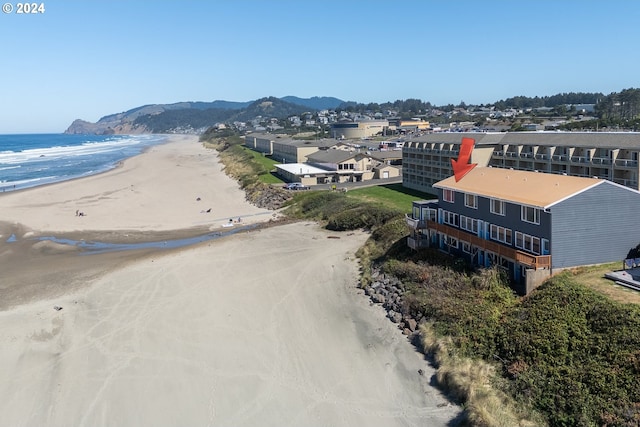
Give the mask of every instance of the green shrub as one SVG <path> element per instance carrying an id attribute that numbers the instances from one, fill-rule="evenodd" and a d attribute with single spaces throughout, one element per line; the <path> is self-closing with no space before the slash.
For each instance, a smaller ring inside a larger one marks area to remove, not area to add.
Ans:
<path id="1" fill-rule="evenodd" d="M 561 275 L 549 281 L 509 313 L 496 337 L 497 351 L 505 363 L 505 373 L 512 378 L 514 395 L 526 400 L 548 416 L 550 425 L 637 425 L 640 421 L 640 389 L 638 381 L 640 375 L 640 307 L 619 304 L 573 282 L 566 276 Z"/>
<path id="2" fill-rule="evenodd" d="M 328 218 L 328 222 L 326 228 L 331 230 L 340 231 L 360 229 L 371 229 L 380 226 L 390 219 L 399 214 L 397 211 L 389 208 L 367 203 L 369 204 L 359 204 L 339 211 L 332 209 L 333 214 Z"/>
<path id="3" fill-rule="evenodd" d="M 349 200 L 343 193 L 328 191 L 320 191 L 316 192 L 302 192 L 295 194 L 294 203 L 287 213 L 295 217 L 308 219 L 327 220 L 331 215 L 357 205 L 357 201 Z"/>

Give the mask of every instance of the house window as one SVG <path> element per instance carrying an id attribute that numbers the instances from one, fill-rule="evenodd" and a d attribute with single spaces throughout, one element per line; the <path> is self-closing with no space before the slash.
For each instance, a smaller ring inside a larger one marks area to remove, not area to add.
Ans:
<path id="1" fill-rule="evenodd" d="M 512 230 L 504 227 L 498 226 L 494 224 L 491 224 L 490 229 L 490 235 L 491 239 L 510 245 L 512 242 Z"/>
<path id="2" fill-rule="evenodd" d="M 521 217 L 522 221 L 523 221 L 535 224 L 540 224 L 540 210 L 537 208 L 526 206 L 521 206 Z"/>
<path id="3" fill-rule="evenodd" d="M 471 244 L 467 243 L 468 242 L 463 242 L 462 245 L 462 250 L 464 253 L 471 254 L 472 252 L 471 248 Z"/>
<path id="4" fill-rule="evenodd" d="M 477 196 L 472 194 L 465 194 L 465 206 L 468 207 L 475 209 L 477 209 Z"/>
<path id="5" fill-rule="evenodd" d="M 446 236 L 446 244 L 451 248 L 457 249 L 459 244 L 457 239 L 453 237 L 449 236 Z"/>
<path id="6" fill-rule="evenodd" d="M 497 261 L 498 261 L 498 257 L 495 253 L 488 251 L 486 251 L 485 258 L 486 256 L 486 260 L 489 266 L 496 265 Z"/>
<path id="7" fill-rule="evenodd" d="M 453 203 L 455 200 L 455 192 L 452 190 L 448 189 L 444 189 L 443 192 L 443 199 L 446 203 L 447 202 Z"/>
<path id="8" fill-rule="evenodd" d="M 504 216 L 506 213 L 506 204 L 504 201 L 495 199 L 491 199 L 490 208 L 491 213 L 498 215 Z"/>
<path id="9" fill-rule="evenodd" d="M 532 252 L 536 254 L 540 254 L 541 252 L 540 239 L 536 237 L 532 237 Z"/>
<path id="10" fill-rule="evenodd" d="M 515 246 L 520 249 L 527 250 L 525 251 L 531 252 L 537 255 L 541 255 L 541 242 L 540 238 L 522 233 L 520 232 L 516 232 L 516 241 Z"/>
<path id="11" fill-rule="evenodd" d="M 448 211 L 444 211 L 443 214 L 443 222 L 446 224 L 457 227 L 459 226 L 458 219 L 458 214 L 453 213 Z"/>
<path id="12" fill-rule="evenodd" d="M 462 229 L 470 232 L 476 234 L 478 233 L 479 225 L 479 220 L 472 218 L 464 216 L 460 216 L 460 228 Z"/>

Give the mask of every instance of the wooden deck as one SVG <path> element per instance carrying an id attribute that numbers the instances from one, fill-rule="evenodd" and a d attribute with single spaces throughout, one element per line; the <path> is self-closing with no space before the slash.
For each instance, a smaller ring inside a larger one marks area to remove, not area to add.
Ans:
<path id="1" fill-rule="evenodd" d="M 475 235 L 459 229 L 444 224 L 440 224 L 434 221 L 426 220 L 426 229 L 432 229 L 455 238 L 459 241 L 466 242 L 483 250 L 492 252 L 498 255 L 515 261 L 520 264 L 536 269 L 551 268 L 551 255 L 533 255 L 513 248 L 496 242 L 481 238 Z"/>

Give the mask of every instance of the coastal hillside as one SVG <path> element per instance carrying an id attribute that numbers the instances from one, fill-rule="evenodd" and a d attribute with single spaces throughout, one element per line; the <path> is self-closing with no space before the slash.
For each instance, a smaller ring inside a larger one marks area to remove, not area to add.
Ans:
<path id="1" fill-rule="evenodd" d="M 103 117 L 94 123 L 79 119 L 75 120 L 64 133 L 69 134 L 129 134 L 186 132 L 208 127 L 218 122 L 229 121 L 246 121 L 251 120 L 258 116 L 266 116 L 278 118 L 285 118 L 289 115 L 302 113 L 306 111 L 334 108 L 342 104 L 340 99 L 329 97 L 314 97 L 307 99 L 291 96 L 283 98 L 269 97 L 247 102 L 216 101 L 210 102 L 182 102 L 171 104 L 152 104 L 134 108 L 125 112 L 108 115 Z"/>

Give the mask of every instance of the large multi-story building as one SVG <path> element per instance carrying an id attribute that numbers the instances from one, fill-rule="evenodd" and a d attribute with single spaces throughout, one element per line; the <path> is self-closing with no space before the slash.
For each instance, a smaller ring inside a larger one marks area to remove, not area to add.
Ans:
<path id="1" fill-rule="evenodd" d="M 475 147 L 472 154 L 471 163 L 476 163 L 478 167 L 489 166 L 518 170 L 537 171 L 555 174 L 604 179 L 635 189 L 640 189 L 639 174 L 640 132 L 531 132 L 481 133 L 433 133 L 414 138 L 403 146 L 403 186 L 429 193 L 433 193 L 432 184 L 452 175 L 451 160 L 457 158 L 462 137 L 469 137 L 475 139 Z"/>
<path id="2" fill-rule="evenodd" d="M 498 265 L 507 272 L 521 294 L 526 294 L 554 272 L 571 267 L 624 260 L 629 251 L 640 243 L 640 232 L 637 226 L 638 213 L 640 209 L 640 192 L 606 180 L 498 168 L 476 167 L 458 181 L 452 176 L 433 184 L 439 200 L 413 202 L 412 216 L 407 216 L 407 222 L 412 231 L 407 244 L 412 248 L 433 247 L 464 258 L 473 264 L 484 266 Z"/>
<path id="3" fill-rule="evenodd" d="M 389 127 L 389 122 L 386 120 L 360 120 L 354 121 L 346 120 L 342 120 L 331 124 L 330 134 L 332 138 L 339 139 L 358 139 L 371 137 L 380 134 L 384 133 L 385 129 Z"/>

